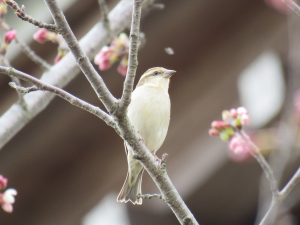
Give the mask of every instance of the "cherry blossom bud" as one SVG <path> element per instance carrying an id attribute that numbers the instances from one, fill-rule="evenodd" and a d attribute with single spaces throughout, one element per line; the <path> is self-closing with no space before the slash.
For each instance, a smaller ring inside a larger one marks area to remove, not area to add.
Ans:
<path id="1" fill-rule="evenodd" d="M 209 135 L 212 136 L 219 136 L 220 134 L 219 130 L 215 129 L 216 128 L 212 128 L 210 129 L 209 130 Z"/>
<path id="2" fill-rule="evenodd" d="M 232 127 L 227 127 L 227 128 L 221 131 L 220 136 L 221 140 L 226 141 L 226 142 L 230 140 L 234 134 L 234 131 Z"/>
<path id="3" fill-rule="evenodd" d="M 17 191 L 14 189 L 8 189 L 4 192 L 5 193 L 0 195 L 0 203 L 4 211 L 11 213 L 13 211 L 13 207 L 12 205 L 15 201 L 15 196 L 17 195 Z"/>
<path id="4" fill-rule="evenodd" d="M 17 195 L 17 191 L 15 189 L 9 188 L 11 189 L 7 189 L 4 193 L 2 197 L 3 201 L 5 201 L 7 203 L 13 204 L 15 201 L 15 197 L 13 197 Z"/>
<path id="5" fill-rule="evenodd" d="M 242 126 L 247 125 L 249 124 L 249 120 L 250 120 L 248 115 L 247 114 L 243 114 L 242 116 L 241 114 L 241 125 L 244 125 Z"/>
<path id="6" fill-rule="evenodd" d="M 230 126 L 228 122 L 222 121 L 213 121 L 211 125 L 212 128 L 219 129 L 225 129 L 225 128 Z"/>
<path id="7" fill-rule="evenodd" d="M 54 64 L 56 64 L 66 55 L 68 51 L 67 51 L 63 49 L 59 49 L 58 54 L 55 59 L 54 62 Z"/>
<path id="8" fill-rule="evenodd" d="M 12 40 L 14 40 L 16 38 L 17 32 L 16 30 L 13 30 L 9 31 L 5 33 L 5 38 L 4 36 L 5 41 L 3 41 L 7 44 L 10 44 Z"/>
<path id="9" fill-rule="evenodd" d="M 112 47 L 115 48 L 116 52 L 123 51 L 125 50 L 123 49 L 128 49 L 129 44 L 129 40 L 128 36 L 124 33 L 121 33 L 118 38 L 113 39 L 112 43 L 111 44 Z"/>
<path id="10" fill-rule="evenodd" d="M 231 117 L 236 118 L 238 114 L 237 115 L 237 110 L 233 108 L 233 109 L 230 110 L 230 113 Z"/>
<path id="11" fill-rule="evenodd" d="M 248 112 L 246 108 L 244 107 L 240 107 L 238 108 L 237 109 L 237 114 L 240 115 L 244 114 L 248 114 Z"/>
<path id="12" fill-rule="evenodd" d="M 35 40 L 40 43 L 41 43 L 41 44 L 46 42 L 48 39 L 48 37 L 47 37 L 50 32 L 47 30 L 43 28 L 41 29 L 40 29 L 35 33 L 33 37 L 34 39 Z"/>
<path id="13" fill-rule="evenodd" d="M 250 152 L 251 151 L 251 147 L 247 140 L 242 139 L 242 138 L 235 135 L 230 139 L 229 145 L 229 149 L 234 153 L 237 154 L 242 154 L 246 152 Z"/>
<path id="14" fill-rule="evenodd" d="M 120 74 L 124 76 L 126 76 L 128 67 L 128 59 L 127 57 L 123 57 L 120 63 L 120 64 L 117 69 Z"/>
<path id="15" fill-rule="evenodd" d="M 97 65 L 99 65 L 99 68 L 101 71 L 109 69 L 112 65 L 114 61 L 113 54 L 113 49 L 110 47 L 106 46 L 101 49 L 101 51 L 95 56 L 94 63 Z"/>
<path id="16" fill-rule="evenodd" d="M 5 178 L 1 175 L 0 176 L 0 190 L 3 189 L 5 189 L 7 185 L 7 179 Z"/>
<path id="17" fill-rule="evenodd" d="M 224 110 L 222 113 L 222 117 L 223 121 L 227 121 L 229 118 L 230 116 L 231 118 L 230 112 L 228 110 Z"/>

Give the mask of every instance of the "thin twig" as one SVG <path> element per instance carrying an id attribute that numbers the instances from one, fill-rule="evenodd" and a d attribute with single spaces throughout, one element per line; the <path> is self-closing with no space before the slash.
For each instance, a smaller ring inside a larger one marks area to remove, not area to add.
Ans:
<path id="1" fill-rule="evenodd" d="M 18 39 L 16 37 L 15 41 L 20 47 L 23 53 L 27 55 L 27 57 L 37 64 L 38 65 L 44 70 L 49 70 L 51 67 L 51 65 L 35 53 L 26 43 L 22 42 Z"/>
<path id="2" fill-rule="evenodd" d="M 12 9 L 16 11 L 15 14 L 15 15 L 21 19 L 30 23 L 41 28 L 44 28 L 51 31 L 58 33 L 58 30 L 56 25 L 44 23 L 40 21 L 38 21 L 34 19 L 30 16 L 26 14 L 25 13 L 19 6 L 15 1 L 9 0 L 5 0 L 6 4 L 10 6 Z M 25 9 L 25 7 L 21 7 L 24 9 Z"/>
<path id="3" fill-rule="evenodd" d="M 150 199 L 154 197 L 156 197 L 163 200 L 162 195 L 160 194 L 139 194 L 138 193 L 137 198 L 148 199 Z"/>
<path id="4" fill-rule="evenodd" d="M 63 90 L 59 88 L 43 82 L 40 80 L 27 74 L 20 71 L 13 69 L 15 68 L 10 68 L 2 66 L 0 66 L 0 73 L 2 73 L 6 74 L 10 76 L 13 76 L 25 81 L 34 85 L 35 86 L 27 89 L 19 86 L 15 84 L 11 84 L 11 86 L 22 93 L 28 93 L 28 92 L 40 90 L 47 91 L 51 92 L 67 101 L 73 105 L 85 110 L 93 114 L 101 119 L 105 122 L 110 126 L 114 128 L 116 127 L 115 123 L 112 118 L 112 117 L 103 111 L 98 107 L 92 105 L 78 98 Z"/>
<path id="5" fill-rule="evenodd" d="M 14 40 L 20 47 L 24 54 L 26 54 L 28 57 L 30 59 L 37 64 L 44 70 L 49 70 L 51 67 L 51 65 L 49 64 L 39 56 L 25 43 L 21 41 L 16 37 Z M 10 26 L 6 23 L 4 19 L 2 19 L 1 24 L 1 28 L 2 26 L 4 30 L 7 31 L 11 30 Z M 9 67 L 11 67 L 8 65 L 3 65 Z"/>
<path id="6" fill-rule="evenodd" d="M 27 87 L 23 87 L 19 85 L 18 85 L 14 82 L 9 82 L 9 85 L 13 88 L 17 90 L 17 92 L 24 94 L 25 94 L 35 91 L 40 90 L 42 89 L 40 89 L 36 86 L 29 87 L 25 88 Z"/>
<path id="7" fill-rule="evenodd" d="M 251 152 L 253 157 L 255 158 L 262 168 L 265 174 L 267 179 L 268 179 L 270 184 L 273 197 L 276 198 L 278 197 L 279 193 L 276 179 L 275 179 L 273 171 L 270 166 L 261 153 L 259 148 L 255 145 L 247 134 L 242 130 L 241 129 L 240 134 L 248 141 L 246 142 L 250 143 L 254 150 L 255 151 Z"/>
<path id="8" fill-rule="evenodd" d="M 136 74 L 137 67 L 138 63 L 137 56 L 138 52 L 140 25 L 141 12 L 143 0 L 134 0 L 131 29 L 130 34 L 129 54 L 128 61 L 128 67 L 122 95 L 119 106 L 119 113 L 123 115 L 126 111 L 131 101 L 131 94 L 133 89 L 134 81 Z"/>
<path id="9" fill-rule="evenodd" d="M 260 149 L 254 144 L 246 133 L 243 130 L 239 132 L 253 148 L 254 149 L 253 156 L 258 161 L 262 168 L 270 184 L 272 193 L 272 201 L 269 209 L 262 220 L 259 224 L 262 225 L 267 225 L 272 224 L 275 218 L 276 213 L 279 206 L 283 201 L 290 193 L 297 184 L 299 183 L 300 179 L 300 168 L 299 168 L 290 180 L 281 191 L 278 191 L 276 179 L 275 178 L 272 170 L 270 166 L 264 158 L 260 152 Z"/>
<path id="10" fill-rule="evenodd" d="M 100 9 L 101 15 L 101 19 L 103 23 L 103 25 L 107 31 L 108 34 L 111 39 L 112 37 L 110 25 L 110 22 L 108 16 L 108 8 L 105 2 L 105 0 L 98 0 L 98 2 Z"/>
<path id="11" fill-rule="evenodd" d="M 100 75 L 99 75 L 82 49 L 79 44 L 66 19 L 56 0 L 45 0 L 48 7 L 59 30 L 59 32 L 65 40 L 70 50 L 74 56 L 80 68 L 90 83 L 96 93 L 98 97 L 102 102 L 109 112 L 115 105 L 116 99 L 109 91 Z"/>
<path id="12" fill-rule="evenodd" d="M 10 63 L 4 55 L 0 55 L 0 65 L 7 67 L 11 67 Z M 24 100 L 23 98 L 24 94 L 17 92 L 18 96 L 19 100 L 18 98 L 18 103 L 22 105 L 24 105 Z M 20 86 L 21 84 L 20 80 L 16 77 L 12 76 L 10 76 L 12 81 L 18 85 Z"/>

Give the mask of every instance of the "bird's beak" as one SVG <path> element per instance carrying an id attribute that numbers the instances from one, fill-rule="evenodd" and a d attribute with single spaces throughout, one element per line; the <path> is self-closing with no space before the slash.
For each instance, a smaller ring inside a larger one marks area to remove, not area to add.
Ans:
<path id="1" fill-rule="evenodd" d="M 175 73 L 177 72 L 174 70 L 166 70 L 163 75 L 164 78 L 169 78 Z"/>

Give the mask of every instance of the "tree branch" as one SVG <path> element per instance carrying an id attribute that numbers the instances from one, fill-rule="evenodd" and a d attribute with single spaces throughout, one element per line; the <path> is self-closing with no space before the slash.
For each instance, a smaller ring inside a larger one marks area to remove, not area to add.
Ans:
<path id="1" fill-rule="evenodd" d="M 26 54 L 29 59 L 30 59 L 37 64 L 44 70 L 49 70 L 51 67 L 51 65 L 49 64 L 39 56 L 25 43 L 21 41 L 16 37 L 14 40 L 20 47 L 24 54 Z M 1 28 L 2 26 L 5 31 L 10 31 L 11 29 L 7 23 L 6 23 L 4 19 L 1 22 Z M 11 66 L 5 65 L 3 65 L 9 67 Z"/>
<path id="2" fill-rule="evenodd" d="M 10 86 L 14 88 L 21 93 L 27 93 L 38 90 L 47 91 L 51 92 L 67 101 L 73 105 L 85 110 L 93 114 L 103 120 L 108 125 L 114 128 L 116 127 L 114 122 L 111 116 L 110 116 L 99 108 L 99 107 L 94 106 L 80 99 L 61 89 L 54 86 L 41 81 L 38 79 L 20 71 L 13 69 L 15 68 L 10 68 L 2 66 L 0 66 L 0 73 L 2 73 L 18 78 L 34 85 L 33 87 L 27 88 L 21 87 L 17 85 L 14 83 L 10 83 Z"/>
<path id="3" fill-rule="evenodd" d="M 121 137 L 126 140 L 129 145 L 133 148 L 134 154 L 139 155 L 140 161 L 148 172 L 159 188 L 163 197 L 176 216 L 181 224 L 198 224 L 193 215 L 185 204 L 175 188 L 167 174 L 165 167 L 165 159 L 164 162 L 164 167 L 159 167 L 155 157 L 148 149 L 143 142 L 140 142 L 139 135 L 134 130 L 126 114 L 119 114 L 119 117 L 112 115 L 119 129 Z M 83 71 L 89 74 L 85 74 L 89 79 L 99 97 L 104 103 L 108 109 L 114 108 L 113 107 L 115 99 L 109 92 L 105 86 L 103 81 L 96 77 L 93 71 L 90 67 L 91 65 L 76 40 L 55 0 L 45 0 L 53 15 L 55 22 L 58 27 L 59 31 L 64 37 L 67 42 L 69 47 L 77 60 L 79 65 Z M 19 73 L 12 69 L 2 71 L 17 76 Z M 134 46 L 134 39 L 133 37 L 132 51 L 135 51 Z M 26 74 L 22 74 L 23 79 L 27 80 Z M 33 84 L 37 86 L 40 85 L 34 80 Z M 129 93 L 129 105 L 132 88 L 131 86 L 131 90 Z M 134 75 L 131 79 L 133 84 Z M 132 65 L 136 70 L 136 65 Z M 138 39 L 138 32 L 136 36 Z"/>
<path id="4" fill-rule="evenodd" d="M 45 0 L 48 7 L 58 28 L 59 32 L 65 40 L 70 50 L 74 56 L 76 60 L 78 65 L 90 83 L 96 93 L 98 97 L 102 102 L 109 112 L 114 106 L 117 100 L 109 91 L 100 75 L 97 72 L 84 52 L 80 46 L 65 17 L 62 11 L 58 5 L 56 0 Z"/>
<path id="5" fill-rule="evenodd" d="M 0 117 L 0 149 L 15 135 L 32 119 L 48 105 L 55 95 L 53 95 L 47 92 L 34 92 L 24 96 L 25 107 L 17 102 Z M 72 54 L 68 53 L 59 63 L 51 67 L 51 69 L 43 74 L 41 81 L 48 83 L 61 88 L 66 85 L 78 75 L 80 71 Z M 89 59 L 92 59 L 101 48 L 111 41 L 105 28 L 102 21 L 100 21 L 84 36 L 80 42 L 80 44 L 83 50 L 87 55 Z M 116 36 L 131 24 L 132 0 L 122 0 L 109 14 L 109 18 L 111 27 L 112 35 Z M 153 3 L 153 0 L 147 0 L 147 5 Z"/>
<path id="6" fill-rule="evenodd" d="M 21 9 L 18 4 L 14 1 L 8 0 L 4 0 L 8 6 L 9 5 L 13 10 L 17 11 L 15 13 L 15 15 L 21 19 L 30 23 L 41 28 L 45 28 L 46 29 L 58 33 L 57 26 L 50 24 L 44 23 L 40 21 L 38 21 L 29 16 L 30 15 L 25 14 L 24 10 Z M 22 6 L 22 8 L 23 8 L 25 9 L 26 8 Z"/>
<path id="7" fill-rule="evenodd" d="M 297 184 L 299 183 L 300 179 L 300 168 L 299 168 L 290 180 L 281 191 L 278 191 L 277 184 L 276 180 L 274 176 L 273 171 L 268 163 L 264 158 L 260 152 L 260 149 L 253 143 L 249 137 L 244 131 L 240 131 L 239 134 L 246 139 L 248 143 L 250 143 L 254 150 L 253 155 L 252 153 L 253 156 L 258 162 L 261 166 L 270 184 L 272 193 L 272 201 L 268 211 L 267 212 L 260 223 L 258 224 L 263 225 L 268 225 L 273 224 L 277 211 L 278 208 L 283 201 L 290 193 Z"/>
<path id="8" fill-rule="evenodd" d="M 247 134 L 242 130 L 240 133 L 247 141 L 249 143 L 250 143 L 254 150 L 251 155 L 255 158 L 262 168 L 270 184 L 273 197 L 276 198 L 278 197 L 279 193 L 277 185 L 277 182 L 274 175 L 273 171 L 270 166 L 261 153 L 259 148 L 255 145 Z"/>
<path id="9" fill-rule="evenodd" d="M 29 59 L 30 59 L 38 65 L 44 70 L 49 70 L 51 67 L 51 65 L 47 62 L 44 60 L 33 51 L 28 45 L 16 38 L 15 41 L 20 47 L 24 54 L 26 54 Z"/>
<path id="10" fill-rule="evenodd" d="M 131 94 L 133 89 L 134 81 L 136 74 L 137 67 L 138 63 L 137 56 L 138 52 L 140 23 L 142 4 L 143 4 L 143 0 L 134 0 L 134 3 L 132 17 L 132 21 L 130 35 L 129 53 L 128 62 L 128 67 L 126 76 L 122 95 L 119 107 L 119 113 L 124 114 L 126 111 L 131 101 Z"/>

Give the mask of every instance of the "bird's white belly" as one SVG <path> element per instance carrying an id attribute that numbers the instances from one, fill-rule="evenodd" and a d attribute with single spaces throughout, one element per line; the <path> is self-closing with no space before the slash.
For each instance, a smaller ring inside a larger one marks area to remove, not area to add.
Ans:
<path id="1" fill-rule="evenodd" d="M 136 131 L 138 131 L 143 138 L 146 145 L 151 152 L 155 153 L 159 149 L 163 142 L 166 136 L 169 124 L 170 116 L 170 101 L 168 93 L 164 90 L 147 86 L 143 86 L 138 88 L 133 92 L 132 96 L 132 100 L 128 109 L 128 116 L 130 120 Z"/>

